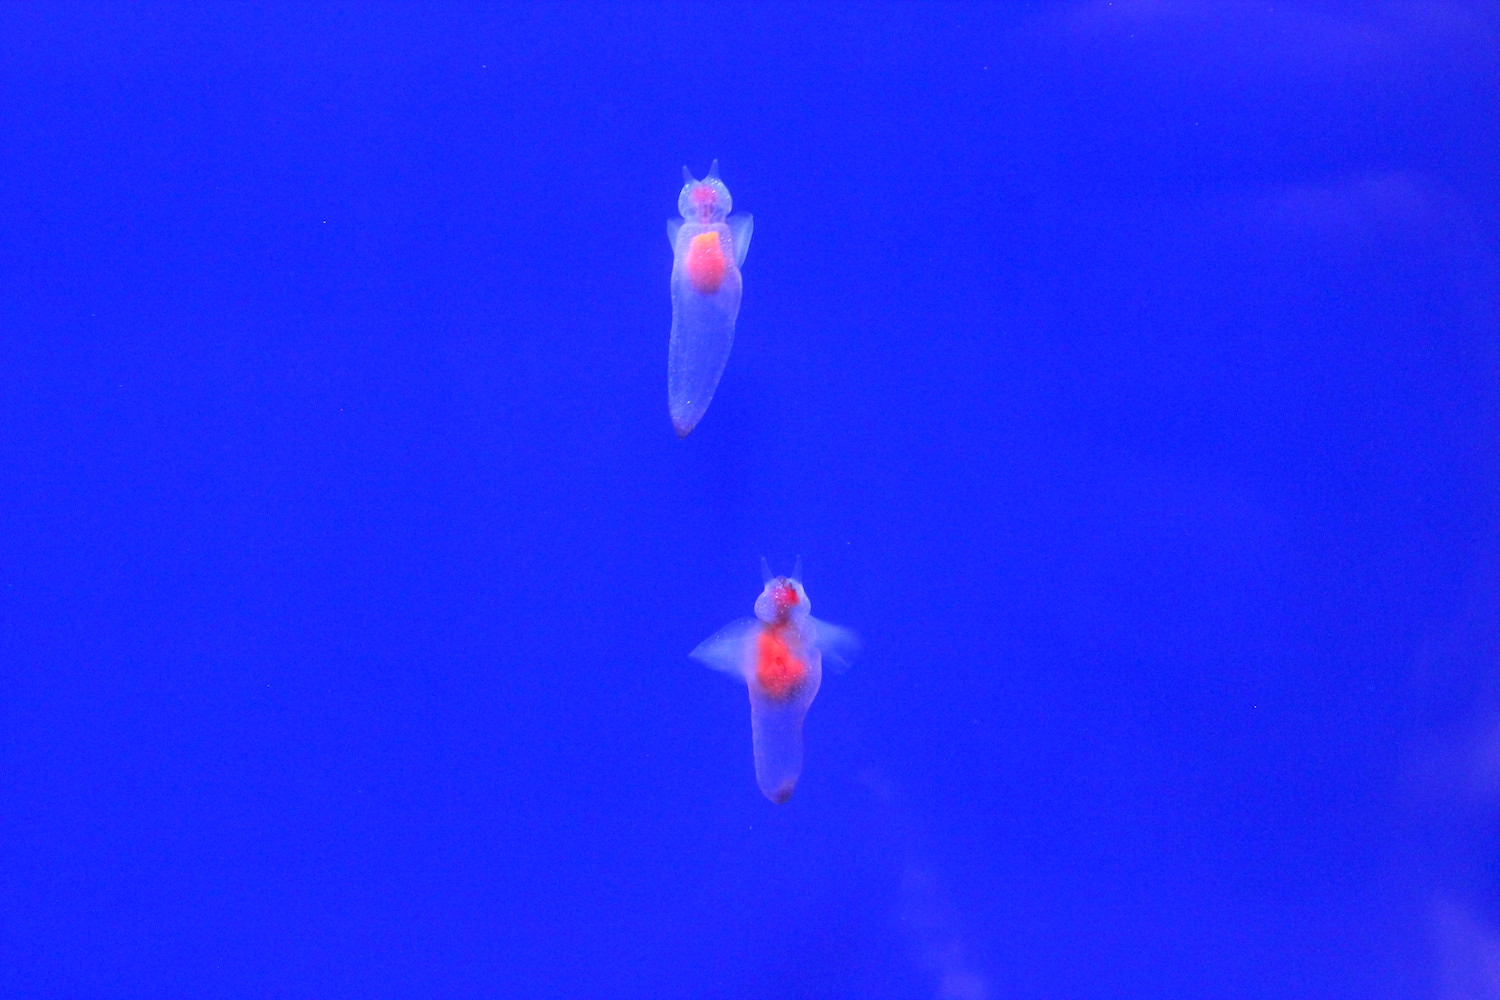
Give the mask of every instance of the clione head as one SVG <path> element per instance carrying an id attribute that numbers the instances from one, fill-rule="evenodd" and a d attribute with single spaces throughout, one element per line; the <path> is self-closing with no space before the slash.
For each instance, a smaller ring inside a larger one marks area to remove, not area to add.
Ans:
<path id="1" fill-rule="evenodd" d="M 777 576 L 767 581 L 762 593 L 755 602 L 755 614 L 761 621 L 770 624 L 781 624 L 800 621 L 806 618 L 810 612 L 810 602 L 800 582 L 794 578 Z"/>
<path id="2" fill-rule="evenodd" d="M 684 167 L 685 184 L 679 196 L 679 211 L 685 221 L 706 224 L 722 222 L 732 209 L 732 202 L 729 192 L 717 175 L 717 160 L 714 160 L 706 177 L 701 180 L 694 179 L 688 169 Z"/>

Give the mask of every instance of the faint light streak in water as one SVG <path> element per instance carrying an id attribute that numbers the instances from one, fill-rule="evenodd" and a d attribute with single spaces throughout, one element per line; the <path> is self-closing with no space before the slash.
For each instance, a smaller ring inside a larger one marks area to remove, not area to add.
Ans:
<path id="1" fill-rule="evenodd" d="M 1500 579 L 1479 588 L 1458 621 L 1422 657 L 1431 722 L 1438 735 L 1423 735 L 1408 788 L 1422 817 L 1428 849 L 1425 859 L 1431 881 L 1429 909 L 1433 941 L 1434 995 L 1438 1000 L 1500 1000 L 1500 666 Z"/>
<path id="2" fill-rule="evenodd" d="M 962 914 L 954 902 L 946 881 L 936 867 L 918 858 L 910 828 L 896 813 L 897 792 L 878 770 L 870 769 L 861 774 L 860 779 L 870 790 L 886 814 L 886 820 L 905 857 L 898 890 L 898 901 L 895 915 L 911 939 L 916 959 L 935 981 L 935 1000 L 992 1000 L 994 993 L 976 958 L 965 934 Z"/>
<path id="3" fill-rule="evenodd" d="M 1497 847 L 1494 832 L 1500 813 L 1500 719 L 1489 719 L 1457 756 L 1458 770 L 1439 783 L 1439 791 L 1446 789 L 1457 808 L 1441 809 L 1438 814 L 1440 851 L 1438 858 L 1440 888 L 1431 908 L 1437 950 L 1437 1000 L 1500 1000 L 1500 888 L 1494 884 Z"/>
<path id="4" fill-rule="evenodd" d="M 918 862 L 908 861 L 901 883 L 901 919 L 914 940 L 919 958 L 937 978 L 936 997 L 940 1000 L 990 1000 L 992 993 L 986 980 L 975 968 L 961 929 L 961 919 L 942 881 L 933 869 Z"/>
<path id="5" fill-rule="evenodd" d="M 1450 900 L 1440 900 L 1434 908 L 1440 970 L 1437 997 L 1441 1000 L 1489 1000 L 1500 997 L 1500 933 L 1467 906 Z"/>

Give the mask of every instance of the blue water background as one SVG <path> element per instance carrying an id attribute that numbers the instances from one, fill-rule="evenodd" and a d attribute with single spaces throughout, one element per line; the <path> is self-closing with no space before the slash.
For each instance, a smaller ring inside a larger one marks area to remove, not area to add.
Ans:
<path id="1" fill-rule="evenodd" d="M 783 6 L 13 5 L 0 16 L 0 996 L 13 997 L 941 998 L 1479 998 L 1500 939 L 1497 466 L 1500 288 L 1500 17 L 1486 4 L 1182 3 Z M 784 573 L 800 554 L 815 614 L 861 633 L 854 669 L 828 678 L 808 720 L 806 772 L 792 802 L 775 808 L 754 788 L 744 690 L 685 658 L 692 646 L 752 606 L 763 556 Z M 707 418 L 682 442 L 666 418 L 669 244 L 682 165 L 701 175 L 715 156 L 738 208 L 756 216 L 735 353 Z"/>

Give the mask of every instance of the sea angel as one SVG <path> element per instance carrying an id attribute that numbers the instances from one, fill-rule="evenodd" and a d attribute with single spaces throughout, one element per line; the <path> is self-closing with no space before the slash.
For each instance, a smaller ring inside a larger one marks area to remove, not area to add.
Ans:
<path id="1" fill-rule="evenodd" d="M 685 437 L 699 422 L 709 406 L 731 350 L 742 289 L 741 269 L 752 235 L 752 215 L 742 214 L 726 219 L 732 205 L 730 194 L 719 178 L 715 159 L 704 180 L 696 180 L 684 166 L 685 183 L 677 203 L 682 219 L 668 221 L 668 235 L 675 254 L 671 280 L 673 311 L 668 370 L 669 409 L 678 437 Z"/>
<path id="2" fill-rule="evenodd" d="M 767 566 L 764 570 L 765 587 L 753 606 L 758 620 L 744 619 L 730 624 L 693 650 L 691 657 L 744 680 L 749 692 L 756 779 L 761 790 L 773 803 L 785 803 L 793 792 L 802 767 L 802 727 L 807 712 L 821 685 L 823 652 L 842 663 L 841 653 L 851 652 L 857 641 L 851 631 L 811 618 L 809 601 L 800 581 L 800 562 L 792 577 L 772 576 Z"/>

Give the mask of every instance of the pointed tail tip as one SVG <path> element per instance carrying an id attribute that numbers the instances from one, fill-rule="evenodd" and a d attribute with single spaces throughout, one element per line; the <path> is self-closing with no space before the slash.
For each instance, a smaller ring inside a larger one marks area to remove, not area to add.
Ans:
<path id="1" fill-rule="evenodd" d="M 683 398 L 681 393 L 669 390 L 668 405 L 668 414 L 678 437 L 683 439 L 690 434 L 702 420 L 708 410 L 708 401 L 702 401 L 692 398 Z"/>

